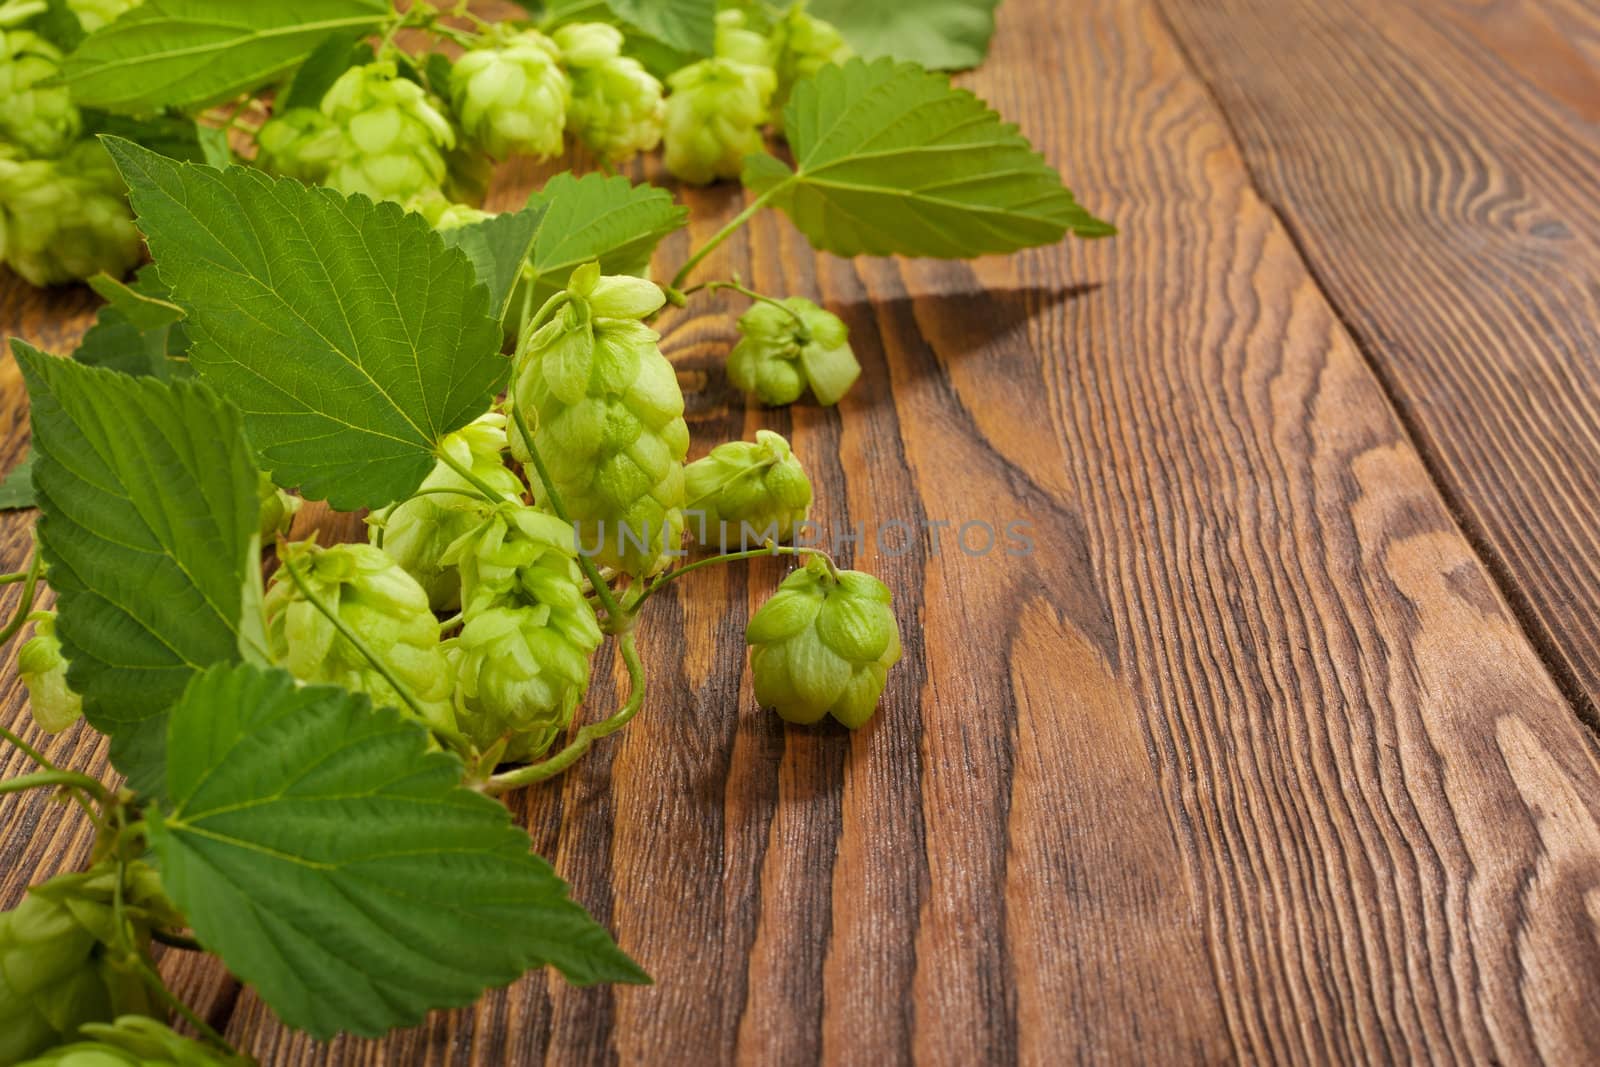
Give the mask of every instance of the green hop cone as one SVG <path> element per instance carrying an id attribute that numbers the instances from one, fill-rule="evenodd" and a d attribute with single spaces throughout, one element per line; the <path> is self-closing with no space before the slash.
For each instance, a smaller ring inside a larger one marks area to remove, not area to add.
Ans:
<path id="1" fill-rule="evenodd" d="M 62 652 L 62 645 L 55 632 L 55 613 L 43 612 L 36 615 L 34 635 L 19 650 L 17 658 L 17 673 L 29 693 L 31 714 L 40 728 L 49 733 L 57 733 L 71 726 L 82 714 L 82 697 L 70 688 L 67 682 L 68 662 Z"/>
<path id="2" fill-rule="evenodd" d="M 270 173 L 296 179 L 311 184 L 325 182 L 345 146 L 340 128 L 320 110 L 302 107 L 289 109 L 265 122 L 257 134 L 258 154 L 255 161 L 260 168 Z"/>
<path id="3" fill-rule="evenodd" d="M 87 33 L 93 33 L 107 25 L 139 4 L 142 0 L 67 0 L 67 7 L 76 15 L 83 30 Z"/>
<path id="4" fill-rule="evenodd" d="M 770 37 L 770 48 L 777 79 L 777 87 L 772 103 L 773 119 L 781 130 L 783 110 L 796 83 L 830 64 L 842 64 L 855 54 L 838 29 L 830 23 L 809 14 L 802 0 L 793 5 L 775 21 Z"/>
<path id="5" fill-rule="evenodd" d="M 120 278 L 142 258 L 142 239 L 132 219 L 121 182 L 104 148 L 96 141 L 82 141 L 57 160 L 17 160 L 0 158 L 0 258 L 36 287 L 86 279 L 102 272 Z"/>
<path id="6" fill-rule="evenodd" d="M 373 199 L 405 203 L 439 193 L 449 176 L 446 155 L 456 144 L 455 131 L 435 100 L 418 84 L 399 76 L 393 61 L 380 61 L 347 70 L 330 88 L 320 104 L 323 114 L 340 133 L 340 145 L 327 175 L 327 184 L 345 194 L 363 194 Z"/>
<path id="7" fill-rule="evenodd" d="M 740 176 L 745 156 L 764 150 L 762 127 L 770 118 L 770 102 L 778 86 L 766 38 L 745 28 L 744 15 L 734 9 L 717 14 L 716 57 L 692 64 L 672 74 L 667 81 L 673 92 L 668 97 L 664 133 L 666 167 L 678 178 L 697 185 Z"/>
<path id="8" fill-rule="evenodd" d="M 424 588 L 432 611 L 453 611 L 461 605 L 461 575 L 456 566 L 444 561 L 452 544 L 482 524 L 495 508 L 470 481 L 442 460 L 422 483 L 416 496 L 374 513 L 369 520 L 370 539 Z M 492 412 L 444 438 L 442 449 L 480 480 L 507 497 L 520 499 L 525 490 L 519 478 L 503 464 L 506 445 L 505 416 Z"/>
<path id="9" fill-rule="evenodd" d="M 274 576 L 265 598 L 268 645 L 275 661 L 303 682 L 335 684 L 370 696 L 374 703 L 408 713 L 411 709 L 379 671 L 298 588 L 285 569 L 291 562 L 320 603 L 332 611 L 389 669 L 416 699 L 428 726 L 446 732 L 453 730 L 450 708 L 450 678 L 440 645 L 440 625 L 430 609 L 426 591 L 385 553 L 367 544 L 342 544 L 326 549 L 309 542 L 281 547 L 285 564 Z"/>
<path id="10" fill-rule="evenodd" d="M 592 262 L 573 271 L 567 291 L 552 298 L 553 315 L 528 338 L 514 383 L 514 403 L 534 432 L 536 446 L 577 529 L 581 549 L 603 564 L 642 578 L 664 567 L 681 546 L 684 519 L 683 464 L 689 441 L 683 398 L 673 368 L 657 347 L 659 335 L 639 321 L 658 310 L 666 298 L 650 281 L 627 276 L 603 277 Z M 512 454 L 525 462 L 531 457 L 519 433 L 512 434 Z M 548 504 L 543 486 L 532 469 L 527 473 L 540 505 Z"/>
<path id="11" fill-rule="evenodd" d="M 252 1061 L 215 1051 L 195 1041 L 183 1037 L 153 1018 L 127 1014 L 111 1024 L 95 1023 L 82 1026 L 83 1040 L 55 1048 L 18 1067 L 247 1067 Z"/>
<path id="12" fill-rule="evenodd" d="M 757 700 L 789 722 L 812 725 L 828 714 L 851 729 L 859 728 L 872 717 L 889 671 L 901 658 L 901 642 L 888 588 L 866 573 L 848 570 L 831 573 L 825 561 L 815 556 L 791 575 L 751 619 L 746 630 Z"/>
<path id="13" fill-rule="evenodd" d="M 43 37 L 24 29 L 0 29 L 0 139 L 18 147 L 26 155 L 37 158 L 53 158 L 65 151 L 77 138 L 82 127 L 81 116 L 66 87 L 50 83 L 58 75 L 62 56 L 60 51 Z"/>
<path id="14" fill-rule="evenodd" d="M 707 457 L 685 466 L 685 482 L 690 535 L 702 545 L 725 551 L 736 543 L 741 550 L 758 546 L 768 539 L 779 542 L 791 539 L 797 525 L 806 519 L 812 500 L 812 486 L 805 472 L 782 435 L 761 429 L 753 442 L 735 441 L 716 446 Z"/>
<path id="15" fill-rule="evenodd" d="M 601 23 L 573 23 L 560 28 L 553 33 L 572 77 L 572 100 L 566 116 L 569 130 L 602 160 L 616 162 L 655 148 L 661 140 L 665 109 L 662 84 L 635 59 L 620 55 L 624 35 L 614 27 Z"/>
<path id="16" fill-rule="evenodd" d="M 113 905 L 116 869 L 108 863 L 88 872 L 60 876 L 32 889 L 18 906 L 0 915 L 0 1063 L 15 1063 L 77 1036 L 84 1024 L 108 1021 L 124 1013 L 152 1013 L 156 1010 L 145 983 L 107 948 L 114 935 Z M 124 886 L 125 911 L 132 922 L 135 948 L 142 953 L 148 945 L 150 923 L 177 924 L 150 868 L 136 863 L 130 867 Z"/>
<path id="17" fill-rule="evenodd" d="M 258 479 L 258 499 L 260 507 L 260 535 L 264 543 L 289 531 L 295 516 L 303 503 L 301 499 L 278 488 L 267 474 L 259 474 Z"/>
<path id="18" fill-rule="evenodd" d="M 494 157 L 503 159 L 515 153 L 543 157 L 561 154 L 571 85 L 561 65 L 561 53 L 554 41 L 535 30 L 516 32 L 502 30 L 490 36 L 487 45 L 468 52 L 456 62 L 451 74 L 450 88 L 453 107 L 466 135 Z"/>
<path id="19" fill-rule="evenodd" d="M 775 302 L 757 301 L 737 320 L 741 339 L 728 356 L 728 376 L 735 386 L 771 405 L 792 404 L 809 387 L 820 404 L 831 406 L 844 396 L 862 371 L 849 344 L 848 329 L 840 318 L 804 298 L 794 297 Z"/>

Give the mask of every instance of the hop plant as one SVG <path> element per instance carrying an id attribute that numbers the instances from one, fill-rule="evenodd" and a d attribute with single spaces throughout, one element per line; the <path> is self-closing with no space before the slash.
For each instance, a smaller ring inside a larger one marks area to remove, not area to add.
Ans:
<path id="1" fill-rule="evenodd" d="M 607 161 L 622 161 L 637 153 L 654 149 L 660 143 L 665 112 L 662 84 L 635 59 L 620 55 L 624 36 L 614 27 L 601 23 L 576 23 L 561 27 L 553 33 L 572 77 L 572 97 L 566 120 L 571 132 L 598 156 Z"/>
<path id="2" fill-rule="evenodd" d="M 16 1063 L 76 1036 L 85 1024 L 107 1021 L 123 1013 L 152 1013 L 155 1007 L 141 978 L 105 946 L 114 941 L 113 898 L 118 871 L 109 863 L 86 873 L 60 876 L 32 889 L 16 908 L 0 914 L 0 1063 Z M 142 864 L 134 864 L 123 888 L 134 930 L 135 950 L 142 952 L 148 941 L 153 907 L 163 920 L 171 918 L 152 870 Z"/>
<path id="3" fill-rule="evenodd" d="M 17 160 L 0 158 L 0 255 L 20 276 L 40 287 L 88 278 L 102 272 L 121 277 L 140 260 L 142 241 L 129 212 L 121 181 L 103 147 L 95 141 L 82 141 L 57 160 Z"/>
<path id="4" fill-rule="evenodd" d="M 809 387 L 819 403 L 831 406 L 843 397 L 862 372 L 849 344 L 848 329 L 841 319 L 804 298 L 794 297 L 779 301 L 757 301 L 737 321 L 741 338 L 728 356 L 728 376 L 735 386 L 771 405 L 792 404 Z"/>
<path id="5" fill-rule="evenodd" d="M 792 537 L 796 526 L 807 518 L 812 500 L 812 487 L 804 469 L 792 453 L 788 442 L 776 432 L 759 430 L 754 442 L 730 442 L 715 447 L 707 457 L 685 466 L 685 483 L 691 536 L 707 547 L 716 546 L 724 551 L 734 537 L 744 549 L 747 535 L 761 539 L 786 540 Z"/>
<path id="6" fill-rule="evenodd" d="M 470 51 L 456 63 L 451 73 L 450 88 L 453 105 L 466 135 L 498 159 L 521 153 L 545 158 L 562 152 L 567 109 L 571 100 L 571 85 L 561 65 L 561 54 L 554 41 L 533 29 L 516 32 L 501 31 L 490 36 L 488 45 Z"/>
<path id="7" fill-rule="evenodd" d="M 769 39 L 770 52 L 777 79 L 777 86 L 771 107 L 774 121 L 781 131 L 783 111 L 794 85 L 829 64 L 841 64 L 855 55 L 854 51 L 834 25 L 810 14 L 802 0 L 794 4 L 775 21 Z"/>
<path id="8" fill-rule="evenodd" d="M 453 543 L 481 525 L 494 509 L 471 482 L 442 460 L 420 485 L 418 495 L 375 513 L 369 520 L 370 539 L 424 588 L 432 611 L 451 611 L 461 604 L 461 575 L 456 566 L 444 560 Z M 503 454 L 507 446 L 504 414 L 490 413 L 445 438 L 441 448 L 479 480 L 507 497 L 520 498 L 524 490 L 520 479 L 504 465 Z"/>
<path id="9" fill-rule="evenodd" d="M 639 321 L 660 309 L 665 296 L 654 283 L 630 276 L 602 277 L 592 262 L 573 271 L 567 291 L 552 298 L 553 315 L 528 338 L 514 385 L 514 402 L 532 427 L 536 446 L 576 526 L 581 548 L 602 563 L 641 577 L 662 568 L 682 542 L 684 498 L 683 463 L 689 445 L 683 398 L 672 367 L 657 347 L 659 335 Z M 512 434 L 512 454 L 525 461 L 531 456 L 520 435 Z M 537 502 L 547 504 L 544 487 L 530 470 Z"/>
<path id="10" fill-rule="evenodd" d="M 268 645 L 275 661 L 303 682 L 336 684 L 369 695 L 376 704 L 407 712 L 411 709 L 379 671 L 299 589 L 286 570 L 292 564 L 318 600 L 331 611 L 378 657 L 418 701 L 428 726 L 447 733 L 454 729 L 450 713 L 450 678 L 440 645 L 440 626 L 430 609 L 426 591 L 385 553 L 367 544 L 342 544 L 326 549 L 307 542 L 281 548 L 284 566 L 274 576 L 265 598 Z"/>
<path id="11" fill-rule="evenodd" d="M 68 662 L 62 651 L 62 645 L 55 632 L 55 613 L 42 611 L 34 617 L 34 635 L 19 650 L 17 658 L 18 675 L 29 693 L 31 714 L 39 727 L 49 733 L 60 732 L 75 723 L 82 714 L 82 697 L 70 688 L 67 682 Z"/>
<path id="12" fill-rule="evenodd" d="M 848 728 L 857 729 L 870 720 L 885 685 L 888 671 L 901 659 L 901 643 L 888 589 L 876 579 L 860 571 L 832 571 L 826 561 L 815 556 L 785 579 L 779 590 L 752 617 L 746 629 L 757 700 L 791 723 L 813 724 L 829 714 Z"/>
<path id="13" fill-rule="evenodd" d="M 83 30 L 87 33 L 93 33 L 107 25 L 138 4 L 141 0 L 67 0 L 67 6 L 76 15 Z"/>
<path id="14" fill-rule="evenodd" d="M 49 84 L 59 72 L 62 56 L 60 51 L 46 39 L 26 29 L 0 29 L 0 138 L 20 148 L 26 155 L 37 158 L 53 158 L 64 152 L 77 138 L 81 129 L 81 116 L 66 87 Z"/>
<path id="15" fill-rule="evenodd" d="M 257 134 L 257 165 L 268 172 L 313 184 L 325 181 L 344 148 L 344 138 L 340 130 L 327 115 L 317 109 L 301 107 L 288 109 L 265 122 Z"/>
<path id="16" fill-rule="evenodd" d="M 83 1040 L 52 1049 L 18 1067 L 244 1067 L 249 1061 L 215 1052 L 205 1046 L 181 1036 L 153 1018 L 134 1015 L 119 1017 L 113 1024 L 95 1023 L 81 1027 Z"/>
<path id="17" fill-rule="evenodd" d="M 340 144 L 327 176 L 327 184 L 346 194 L 364 194 L 375 200 L 390 200 L 402 203 L 439 194 L 449 174 L 445 155 L 456 145 L 455 131 L 435 100 L 420 85 L 399 76 L 394 61 L 379 61 L 345 71 L 320 102 L 323 114 L 340 133 Z"/>
<path id="18" fill-rule="evenodd" d="M 665 163 L 672 174 L 689 183 L 706 184 L 721 178 L 738 178 L 744 157 L 764 149 L 761 127 L 769 120 L 769 105 L 777 86 L 777 76 L 771 66 L 766 38 L 745 28 L 744 15 L 734 9 L 717 15 L 716 55 L 674 72 L 667 81 L 673 92 L 668 98 L 664 131 Z"/>

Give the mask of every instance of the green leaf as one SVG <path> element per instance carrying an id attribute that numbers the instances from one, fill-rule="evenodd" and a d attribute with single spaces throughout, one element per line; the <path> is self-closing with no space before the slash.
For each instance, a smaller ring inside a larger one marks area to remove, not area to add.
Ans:
<path id="1" fill-rule="evenodd" d="M 161 864 L 163 886 L 188 918 L 199 940 L 260 995 L 286 1024 L 325 1039 L 342 1030 L 368 1037 L 420 1021 L 427 1010 L 469 1004 L 486 988 L 508 984 L 529 968 L 551 963 L 575 983 L 649 980 L 576 903 L 499 803 L 461 785 L 462 766 L 455 757 L 432 750 L 426 729 L 339 687 L 299 687 L 288 673 L 241 666 L 214 669 L 198 678 L 169 716 L 167 785 L 170 807 L 150 815 L 150 839 Z"/>
<path id="2" fill-rule="evenodd" d="M 72 358 L 88 366 L 101 366 L 135 376 L 149 375 L 164 379 L 192 377 L 192 371 L 186 359 L 187 334 L 182 324 L 183 310 L 173 303 L 149 264 L 141 270 L 132 286 L 104 274 L 89 279 L 90 286 L 109 302 L 100 308 L 95 322 L 85 334 Z"/>
<path id="3" fill-rule="evenodd" d="M 658 242 L 684 225 L 688 211 L 674 202 L 668 191 L 648 184 L 634 185 L 624 176 L 607 177 L 594 172 L 577 179 L 567 172 L 554 177 L 529 198 L 528 206 L 547 209 L 532 251 L 535 308 L 552 293 L 564 287 L 572 271 L 584 263 L 597 259 L 604 274 L 645 274 Z"/>
<path id="4" fill-rule="evenodd" d="M 395 15 L 388 0 L 181 0 L 147 0 L 87 38 L 65 61 L 62 75 L 80 105 L 131 114 L 149 114 L 168 108 L 198 110 L 260 87 L 301 64 L 330 34 L 357 36 L 376 31 Z"/>
<path id="5" fill-rule="evenodd" d="M 137 118 L 100 111 L 87 111 L 84 116 L 85 136 L 106 135 L 128 139 L 170 158 L 191 162 L 208 162 L 207 140 L 221 132 L 200 126 L 192 119 L 173 115 L 165 115 Z"/>
<path id="6" fill-rule="evenodd" d="M 498 321 L 465 253 L 448 247 L 420 215 L 286 179 L 276 181 L 249 167 L 217 169 L 173 163 L 125 141 L 109 141 L 164 282 L 187 315 L 190 362 L 202 378 L 244 411 L 247 436 L 277 483 L 343 510 L 382 506 L 411 493 L 433 467 L 436 443 L 486 410 L 508 374 Z"/>
<path id="7" fill-rule="evenodd" d="M 647 35 L 671 47 L 699 56 L 708 56 L 713 52 L 715 19 L 717 7 L 716 0 L 606 0 L 613 13 Z"/>
<path id="8" fill-rule="evenodd" d="M 184 317 L 183 309 L 156 292 L 128 285 L 102 272 L 89 279 L 89 284 L 94 291 L 124 315 L 135 328 L 148 331 L 168 326 Z"/>
<path id="9" fill-rule="evenodd" d="M 888 57 L 917 63 L 929 69 L 956 70 L 977 66 L 985 58 L 995 26 L 994 14 L 1000 0 L 896 0 L 876 3 L 859 0 L 811 0 L 808 6 L 810 13 L 835 25 L 859 54 L 868 59 Z"/>
<path id="10" fill-rule="evenodd" d="M 257 565 L 249 550 L 260 525 L 257 481 L 236 411 L 198 383 L 138 378 L 51 357 L 15 340 L 12 344 L 30 395 L 36 486 L 41 514 L 37 530 L 51 585 L 58 593 L 58 632 L 70 665 L 69 684 L 82 695 L 90 724 L 113 737 L 165 711 L 182 693 L 193 675 L 211 664 L 237 661 L 245 582 Z M 139 769 L 121 761 L 117 768 L 131 774 Z"/>
<path id="11" fill-rule="evenodd" d="M 31 479 L 35 456 L 30 452 L 8 473 L 0 481 L 0 511 L 31 508 L 36 506 L 35 496 Z"/>
<path id="12" fill-rule="evenodd" d="M 491 314 L 498 320 L 503 319 L 514 289 L 530 253 L 545 211 L 542 204 L 516 212 L 501 213 L 475 223 L 440 231 L 445 243 L 461 249 L 471 260 L 477 279 L 489 289 Z"/>
<path id="13" fill-rule="evenodd" d="M 951 87 L 947 77 L 888 60 L 830 65 L 797 84 L 785 112 L 785 128 L 797 162 L 793 171 L 769 154 L 747 159 L 744 182 L 784 210 L 816 248 L 843 256 L 896 254 L 959 259 L 1053 243 L 1070 232 L 1082 237 L 1106 236 L 1115 230 L 1086 211 L 1027 140 L 971 93 Z"/>

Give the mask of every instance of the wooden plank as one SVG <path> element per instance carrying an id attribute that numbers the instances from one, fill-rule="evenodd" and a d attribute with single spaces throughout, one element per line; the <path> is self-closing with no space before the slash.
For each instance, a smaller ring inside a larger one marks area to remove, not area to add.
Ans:
<path id="1" fill-rule="evenodd" d="M 1600 273 L 1600 8 L 1571 0 L 1523 0 L 1477 5 L 1430 0 L 1204 0 L 1161 4 L 1236 130 L 1255 181 L 1292 230 L 1308 261 L 1416 432 L 1430 466 L 1591 725 L 1600 723 L 1600 469 L 1600 293 L 1593 282 Z"/>
<path id="2" fill-rule="evenodd" d="M 824 523 L 1028 521 L 1035 552 L 967 556 L 948 529 L 895 556 L 869 541 L 846 552 L 897 590 L 908 651 L 869 730 L 788 730 L 753 708 L 739 634 L 780 567 L 718 568 L 655 602 L 643 638 L 654 679 L 648 711 L 562 780 L 513 800 L 540 849 L 658 979 L 654 988 L 574 991 L 540 974 L 383 1042 L 315 1043 L 283 1032 L 247 990 L 229 1019 L 229 1034 L 269 1064 L 613 1062 L 1309 1062 L 1334 1059 L 1588 1062 L 1600 1055 L 1600 1024 L 1581 999 L 1600 961 L 1591 910 L 1600 848 L 1600 762 L 1449 513 L 1379 386 L 1250 179 L 1224 123 L 1148 1 L 1085 0 L 1063 19 L 1048 0 L 1015 0 L 1003 8 L 994 58 L 968 82 L 1023 126 L 1124 236 L 969 265 L 842 261 L 812 255 L 784 221 L 766 216 L 712 264 L 766 290 L 816 295 L 850 321 L 866 374 L 838 411 L 749 409 L 721 372 L 734 302 L 701 301 L 662 323 L 689 395 L 697 449 L 765 425 L 789 433 L 814 474 Z M 43 839 L 5 868 L 7 903 L 27 876 L 70 861 Z M 0 798 L 0 826 L 65 826 L 39 798 Z M 737 209 L 732 192 L 690 192 L 698 239 Z M 226 984 L 171 962 L 226 1013 Z"/>

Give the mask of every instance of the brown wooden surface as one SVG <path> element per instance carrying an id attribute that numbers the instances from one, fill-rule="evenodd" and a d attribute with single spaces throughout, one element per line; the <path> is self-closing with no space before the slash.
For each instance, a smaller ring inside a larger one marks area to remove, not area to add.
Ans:
<path id="1" fill-rule="evenodd" d="M 1549 495 L 1566 456 L 1593 462 L 1594 341 L 1592 232 L 1576 166 L 1594 153 L 1595 14 L 1580 3 L 1288 3 L 1010 0 L 988 65 L 964 80 L 1020 124 L 1122 236 L 971 264 L 856 262 L 814 256 L 782 219 L 768 215 L 712 262 L 763 289 L 816 296 L 849 320 L 866 373 L 838 411 L 750 409 L 721 373 L 734 305 L 703 299 L 663 323 L 688 396 L 698 450 L 766 425 L 788 433 L 813 473 L 825 522 L 1028 520 L 1037 552 L 972 558 L 924 539 L 896 559 L 868 544 L 854 554 L 894 588 L 908 641 L 875 723 L 863 732 L 787 729 L 752 706 L 739 631 L 782 568 L 714 569 L 654 602 L 642 643 L 654 677 L 648 710 L 561 780 L 512 801 L 539 846 L 658 981 L 654 988 L 575 991 L 542 974 L 383 1042 L 314 1043 L 285 1033 L 213 964 L 165 960 L 181 989 L 265 1063 L 930 1063 L 1439 1061 L 1566 1064 L 1600 1061 L 1600 759 L 1570 695 L 1582 689 L 1582 628 L 1553 644 L 1546 618 L 1592 622 L 1593 499 Z M 80 818 L 36 797 L 0 800 L 0 863 L 8 903 L 26 883 L 75 862 L 88 840 Z M 0 287 L 0 326 L 61 349 L 90 305 L 81 294 L 41 296 L 14 283 Z M 1561 114 L 1569 188 L 1492 162 Z M 1384 191 L 1383 215 L 1430 239 L 1383 247 L 1333 207 L 1337 190 Z M 1 362 L 0 457 L 14 459 L 24 431 L 15 367 Z M 698 239 L 737 209 L 736 192 L 688 193 Z M 47 746 L 73 766 L 96 766 L 98 747 L 71 733 Z M 27 520 L 0 523 L 0 566 L 20 563 Z M 1548 564 L 1520 571 L 1510 546 L 1543 533 Z M 1490 522 L 1516 493 L 1544 503 L 1508 526 Z M 1381 43 L 1392 84 L 1372 86 L 1365 65 Z M 1445 164 L 1445 147 L 1484 172 L 1477 186 Z M 1500 373 L 1525 388 L 1467 387 Z M 535 175 L 508 174 L 502 205 Z M 22 716 L 9 670 L 0 701 Z M 1304 144 L 1298 166 L 1262 163 Z"/>

